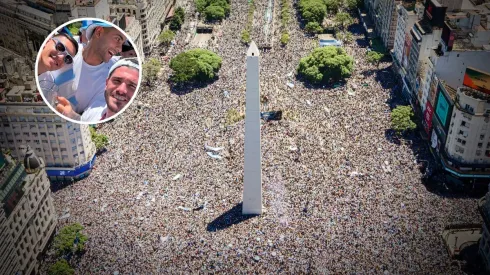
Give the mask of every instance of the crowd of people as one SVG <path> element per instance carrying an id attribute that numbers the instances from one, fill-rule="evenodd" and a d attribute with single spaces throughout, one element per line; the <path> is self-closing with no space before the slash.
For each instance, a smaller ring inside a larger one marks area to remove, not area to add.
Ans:
<path id="1" fill-rule="evenodd" d="M 176 93 L 166 80 L 170 71 L 166 62 L 159 80 L 152 87 L 141 90 L 136 100 L 125 113 L 97 130 L 111 138 L 108 151 L 98 158 L 94 170 L 88 178 L 67 186 L 54 194 L 56 210 L 72 213 L 65 222 L 81 222 L 90 240 L 76 270 L 82 274 L 147 274 L 217 272 L 238 273 L 281 273 L 444 274 L 456 274 L 460 271 L 452 265 L 439 234 L 449 224 L 480 221 L 476 201 L 465 198 L 449 198 L 427 191 L 422 182 L 415 154 L 406 142 L 394 143 L 385 137 L 390 128 L 390 80 L 389 63 L 382 63 L 379 69 L 365 61 L 366 48 L 356 43 L 344 46 L 355 59 L 354 72 L 345 85 L 337 87 L 312 87 L 294 78 L 294 72 L 300 58 L 307 55 L 315 46 L 316 39 L 306 36 L 294 20 L 289 26 L 290 42 L 285 48 L 279 47 L 279 33 L 275 33 L 274 48 L 260 56 L 260 82 L 263 111 L 283 111 L 282 120 L 262 123 L 262 175 L 264 215 L 244 219 L 235 209 L 239 209 L 243 191 L 244 119 L 232 125 L 225 125 L 226 115 L 231 108 L 243 113 L 245 106 L 246 64 L 245 54 L 248 47 L 241 44 L 240 37 L 247 15 L 247 1 L 231 1 L 231 14 L 221 25 L 222 34 L 213 50 L 223 58 L 219 79 L 203 87 L 188 87 L 185 93 Z M 177 37 L 171 57 L 192 46 L 182 44 L 188 27 L 186 22 Z M 209 157 L 208 149 L 212 147 L 221 158 Z M 375 78 L 377 72 L 387 75 L 382 82 Z M 354 36 L 361 42 L 364 38 L 360 29 Z"/>

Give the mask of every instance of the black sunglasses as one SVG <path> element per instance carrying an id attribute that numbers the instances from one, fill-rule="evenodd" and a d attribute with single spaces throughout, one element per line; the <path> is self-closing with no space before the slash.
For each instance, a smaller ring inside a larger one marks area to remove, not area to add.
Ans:
<path id="1" fill-rule="evenodd" d="M 73 63 L 73 58 L 70 54 L 66 49 L 66 47 L 60 40 L 56 38 L 52 38 L 52 39 L 55 43 L 55 48 L 59 53 L 64 55 L 64 62 L 65 64 L 69 64 Z"/>

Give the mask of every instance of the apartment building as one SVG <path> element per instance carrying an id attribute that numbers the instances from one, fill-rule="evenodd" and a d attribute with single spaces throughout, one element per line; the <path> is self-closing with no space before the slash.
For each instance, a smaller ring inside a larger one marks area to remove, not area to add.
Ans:
<path id="1" fill-rule="evenodd" d="M 449 129 L 448 138 L 446 145 L 446 150 L 449 156 L 463 163 L 478 164 L 490 164 L 490 94 L 486 94 L 466 87 L 459 87 L 457 93 L 456 100 L 454 105 L 451 122 Z"/>
<path id="2" fill-rule="evenodd" d="M 50 183 L 46 174 L 43 160 L 37 157 L 31 148 L 27 147 L 23 161 L 19 163 L 8 156 L 3 156 L 0 151 L 0 197 L 1 201 L 0 216 L 1 239 L 0 248 L 0 274 L 37 274 L 39 270 L 38 256 L 43 252 L 56 227 L 57 219 L 50 189 Z"/>
<path id="3" fill-rule="evenodd" d="M 159 1 L 153 0 L 109 0 L 110 10 L 110 15 L 124 14 L 128 16 L 135 16 L 141 26 L 142 44 L 144 53 L 147 54 L 158 44 L 157 38 L 161 31 L 164 22 L 171 9 L 175 4 L 176 0 L 163 0 Z"/>

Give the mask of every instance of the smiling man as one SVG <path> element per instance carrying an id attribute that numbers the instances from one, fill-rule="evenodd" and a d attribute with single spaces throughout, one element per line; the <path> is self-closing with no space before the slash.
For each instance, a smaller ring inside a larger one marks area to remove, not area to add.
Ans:
<path id="1" fill-rule="evenodd" d="M 71 103 L 75 112 L 80 114 L 97 100 L 97 98 L 104 95 L 104 89 L 107 75 L 112 66 L 120 57 L 115 55 L 122 51 L 122 46 L 126 39 L 124 34 L 110 24 L 103 22 L 95 22 L 88 26 L 86 30 L 86 38 L 89 40 L 86 46 L 79 44 L 82 49 L 74 58 L 72 69 L 57 74 L 55 82 L 59 87 L 59 95 L 68 99 Z"/>
<path id="2" fill-rule="evenodd" d="M 53 36 L 47 41 L 42 50 L 40 54 L 38 65 L 38 75 L 42 75 L 48 72 L 57 70 L 61 68 L 66 64 L 68 65 L 73 62 L 73 57 L 77 55 L 78 49 L 78 43 L 74 39 L 74 38 L 64 33 L 62 33 Z"/>
<path id="3" fill-rule="evenodd" d="M 103 97 L 98 97 L 91 106 L 88 107 L 83 113 L 81 117 L 74 112 L 69 102 L 65 98 L 61 97 L 58 98 L 59 103 L 57 107 L 57 110 L 64 115 L 76 120 L 80 120 L 84 122 L 91 122 L 96 123 L 111 117 L 118 113 L 127 105 L 134 95 L 138 84 L 140 69 L 137 59 L 133 58 L 128 58 L 126 59 L 121 59 L 112 66 L 107 77 L 105 91 Z"/>

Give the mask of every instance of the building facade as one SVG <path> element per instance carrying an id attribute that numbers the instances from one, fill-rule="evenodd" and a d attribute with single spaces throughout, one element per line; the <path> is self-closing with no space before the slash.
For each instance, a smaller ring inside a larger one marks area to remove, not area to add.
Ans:
<path id="1" fill-rule="evenodd" d="M 446 145 L 446 150 L 449 156 L 463 163 L 472 164 L 485 164 L 490 168 L 490 95 L 465 87 L 459 87 L 457 93 L 456 100 L 453 110 Z"/>
<path id="2" fill-rule="evenodd" d="M 0 274 L 38 274 L 38 258 L 44 250 L 48 241 L 54 232 L 57 223 L 57 219 L 50 189 L 50 183 L 44 168 L 44 162 L 36 156 L 31 149 L 27 148 L 23 164 L 14 162 L 10 157 L 4 157 L 0 152 L 0 197 L 1 201 L 0 218 L 0 224 L 2 239 L 0 246 Z"/>
<path id="3" fill-rule="evenodd" d="M 141 26 L 141 32 L 143 51 L 146 55 L 150 52 L 152 48 L 158 44 L 157 38 L 162 29 L 161 27 L 170 11 L 170 10 L 175 4 L 175 0 L 164 0 L 160 1 L 150 0 L 109 0 L 110 10 L 111 15 L 124 14 L 128 16 L 135 16 Z"/>
<path id="4" fill-rule="evenodd" d="M 401 64 L 403 53 L 404 53 L 405 39 L 410 30 L 416 22 L 422 18 L 423 7 L 411 3 L 402 2 L 401 4 L 397 5 L 396 10 L 398 14 L 394 40 L 393 47 L 393 56 L 395 60 L 398 64 Z M 420 13 L 420 8 L 422 8 L 422 11 Z"/>
<path id="5" fill-rule="evenodd" d="M 45 38 L 56 26 L 54 22 L 54 16 L 46 12 L 31 7 L 24 4 L 24 3 L 12 0 L 7 0 L 5 1 L 0 1 L 0 24 L 3 28 L 0 28 L 0 46 L 9 49 L 22 56 L 31 58 L 31 60 L 35 60 L 37 53 Z"/>

